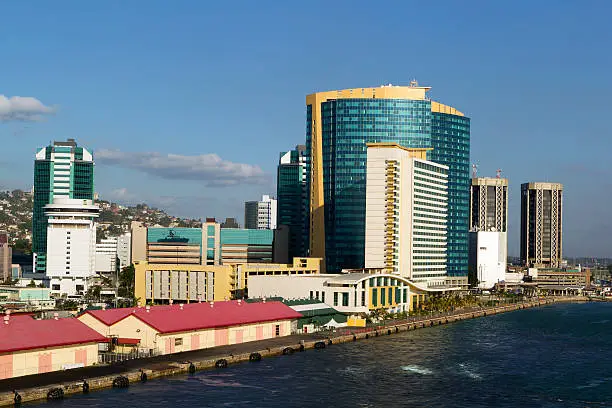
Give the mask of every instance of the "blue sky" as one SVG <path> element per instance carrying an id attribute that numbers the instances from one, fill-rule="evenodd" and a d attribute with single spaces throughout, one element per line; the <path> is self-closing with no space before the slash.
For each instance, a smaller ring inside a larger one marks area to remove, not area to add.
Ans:
<path id="1" fill-rule="evenodd" d="M 288 2 L 122 1 L 93 2 L 88 1 L 4 2 L 0 5 L 0 96 L 0 139 L 0 188 L 31 187 L 34 151 L 51 140 L 72 137 L 97 152 L 97 190 L 103 198 L 130 203 L 145 201 L 177 215 L 195 217 L 242 217 L 242 202 L 273 191 L 278 153 L 304 141 L 305 95 L 317 91 L 393 83 L 405 86 L 413 78 L 433 88 L 430 97 L 459 108 L 472 118 L 472 161 L 479 164 L 479 175 L 494 175 L 498 167 L 510 181 L 510 254 L 518 254 L 519 198 L 521 181 L 557 181 L 565 184 L 564 249 L 566 256 L 612 256 L 610 204 L 612 199 L 610 118 L 612 85 L 612 31 L 608 21 L 612 5 L 602 1 L 477 2 L 355 1 Z M 7 113 L 8 106 L 22 111 L 22 115 Z"/>

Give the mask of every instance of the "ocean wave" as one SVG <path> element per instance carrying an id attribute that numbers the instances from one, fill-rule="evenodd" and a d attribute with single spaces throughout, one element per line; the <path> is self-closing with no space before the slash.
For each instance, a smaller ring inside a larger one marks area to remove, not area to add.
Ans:
<path id="1" fill-rule="evenodd" d="M 405 366 L 402 366 L 401 369 L 405 371 L 423 375 L 429 375 L 433 374 L 433 371 L 429 369 L 415 365 L 409 365 Z"/>
<path id="2" fill-rule="evenodd" d="M 352 366 L 348 366 L 343 368 L 339 368 L 337 371 L 342 374 L 346 374 L 350 375 L 359 376 L 364 374 L 364 369 L 362 368 Z"/>
<path id="3" fill-rule="evenodd" d="M 590 323 L 593 324 L 605 324 L 610 322 L 611 321 L 606 319 L 604 320 L 592 322 Z"/>
<path id="4" fill-rule="evenodd" d="M 240 383 L 236 381 L 226 380 L 216 378 L 208 377 L 198 377 L 197 379 L 204 385 L 215 387 L 225 387 L 246 388 L 263 389 L 263 387 L 254 386 Z"/>
<path id="5" fill-rule="evenodd" d="M 476 372 L 473 368 L 471 368 L 469 364 L 463 363 L 459 363 L 458 365 L 460 369 L 459 373 L 468 377 L 472 379 L 482 379 L 482 376 Z"/>
<path id="6" fill-rule="evenodd" d="M 582 389 L 593 388 L 600 386 L 602 384 L 607 383 L 612 380 L 612 378 L 608 377 L 607 378 L 591 380 L 588 384 L 575 387 L 578 389 Z"/>

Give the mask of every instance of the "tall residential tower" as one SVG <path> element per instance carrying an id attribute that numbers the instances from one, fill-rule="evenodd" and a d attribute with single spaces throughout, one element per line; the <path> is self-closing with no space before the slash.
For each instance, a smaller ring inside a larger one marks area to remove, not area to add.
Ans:
<path id="1" fill-rule="evenodd" d="M 52 203 L 56 197 L 86 200 L 94 200 L 94 165 L 92 152 L 82 147 L 78 146 L 74 139 L 69 139 L 65 142 L 56 142 L 46 147 L 39 149 L 36 155 L 34 169 L 34 197 L 32 227 L 32 244 L 35 262 L 35 272 L 43 274 L 46 272 L 47 260 L 47 218 L 45 214 L 45 206 Z"/>
<path id="2" fill-rule="evenodd" d="M 427 148 L 411 149 L 402 147 L 396 144 L 379 143 L 367 145 L 366 227 L 365 250 L 365 268 L 383 268 L 385 273 L 397 274 L 425 287 L 439 287 L 446 284 L 447 246 L 447 201 L 448 167 L 426 160 Z"/>
<path id="3" fill-rule="evenodd" d="M 557 268 L 562 264 L 562 209 L 563 185 L 559 183 L 539 182 L 530 182 L 521 185 L 521 259 L 524 265 L 535 267 L 548 267 Z"/>
<path id="4" fill-rule="evenodd" d="M 507 223 L 508 201 L 508 180 L 503 178 L 473 178 L 471 187 L 470 234 L 469 269 L 472 275 L 478 282 L 478 287 L 482 289 L 490 289 L 497 283 L 505 280 L 505 275 L 507 263 Z"/>
<path id="5" fill-rule="evenodd" d="M 449 167 L 448 182 L 448 238 L 447 273 L 452 276 L 467 279 L 468 249 L 470 119 L 454 108 L 431 100 L 427 96 L 428 87 L 421 87 L 414 81 L 408 86 L 384 86 L 376 88 L 358 88 L 316 93 L 306 96 L 306 166 L 308 181 L 309 238 L 310 256 L 325 258 L 327 272 L 336 272 L 346 268 L 363 268 L 365 263 L 366 143 L 395 143 L 408 148 L 433 148 L 427 159 Z"/>

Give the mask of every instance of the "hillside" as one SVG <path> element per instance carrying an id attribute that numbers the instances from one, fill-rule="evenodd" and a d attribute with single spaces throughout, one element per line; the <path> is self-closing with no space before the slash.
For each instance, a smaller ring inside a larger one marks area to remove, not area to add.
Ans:
<path id="1" fill-rule="evenodd" d="M 103 200 L 95 200 L 101 209 L 98 232 L 98 239 L 110 236 L 114 236 L 128 231 L 131 221 L 140 221 L 152 225 L 158 224 L 163 226 L 184 227 L 196 227 L 201 225 L 201 220 L 185 219 L 169 215 L 165 211 L 142 204 L 134 206 L 126 206 Z M 9 239 L 15 250 L 26 252 L 31 252 L 31 240 L 33 193 L 20 190 L 0 191 L 0 231 L 8 231 Z"/>

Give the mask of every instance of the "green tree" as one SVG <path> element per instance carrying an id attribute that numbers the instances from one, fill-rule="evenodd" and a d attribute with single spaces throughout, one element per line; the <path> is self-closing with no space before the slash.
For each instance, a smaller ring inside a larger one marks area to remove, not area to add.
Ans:
<path id="1" fill-rule="evenodd" d="M 27 287 L 36 287 L 36 284 L 34 280 L 31 280 L 30 283 L 28 283 Z"/>
<path id="2" fill-rule="evenodd" d="M 87 291 L 85 295 L 84 295 L 87 300 L 97 300 L 100 298 L 101 286 L 97 285 L 93 286 L 91 286 Z"/>
<path id="3" fill-rule="evenodd" d="M 134 290 L 135 270 L 133 265 L 123 268 L 119 274 L 118 296 L 123 297 L 130 298 L 134 296 Z"/>

